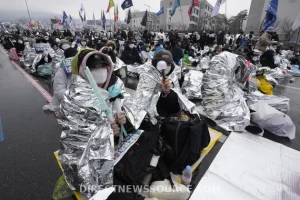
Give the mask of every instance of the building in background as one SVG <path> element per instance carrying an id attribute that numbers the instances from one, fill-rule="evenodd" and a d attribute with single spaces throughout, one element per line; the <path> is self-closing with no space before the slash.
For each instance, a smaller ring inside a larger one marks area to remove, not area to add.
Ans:
<path id="1" fill-rule="evenodd" d="M 175 13 L 172 17 L 170 17 L 170 13 L 172 9 L 174 0 L 161 0 L 160 5 L 160 7 L 164 7 L 165 10 L 163 14 L 159 16 L 160 20 L 160 28 L 167 31 L 172 29 L 185 30 L 195 30 L 210 29 L 211 25 L 207 19 L 210 17 L 213 9 L 213 6 L 206 0 L 199 0 L 199 5 L 198 7 L 194 7 L 192 11 L 192 16 L 193 17 L 189 18 L 188 11 L 191 4 L 191 0 L 181 0 L 181 7 L 178 7 Z"/>
<path id="2" fill-rule="evenodd" d="M 294 22 L 298 15 L 300 11 L 300 0 L 279 0 L 278 7 L 277 17 L 277 21 L 274 26 L 276 31 L 281 32 L 282 32 L 282 26 L 288 22 Z M 266 14 L 265 10 L 267 9 L 269 2 L 269 0 L 252 0 L 250 8 L 249 15 L 247 21 L 246 29 L 246 33 L 248 33 L 251 31 L 255 31 L 255 32 L 259 31 L 259 30 L 264 19 Z"/>
<path id="3" fill-rule="evenodd" d="M 141 24 L 143 17 L 144 16 L 146 11 L 138 12 L 140 11 L 135 11 L 133 12 L 132 13 L 132 17 L 131 21 L 128 25 L 128 27 L 129 29 L 137 31 L 138 30 L 142 30 L 146 27 L 142 26 L 141 25 Z M 156 16 L 156 13 L 152 12 L 148 12 L 147 26 L 146 29 L 149 30 L 157 31 L 160 29 L 159 24 L 160 24 L 159 17 Z"/>

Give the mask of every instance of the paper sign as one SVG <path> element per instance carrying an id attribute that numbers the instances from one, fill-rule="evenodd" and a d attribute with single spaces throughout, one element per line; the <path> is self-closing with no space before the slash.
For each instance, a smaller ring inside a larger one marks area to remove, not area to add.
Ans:
<path id="1" fill-rule="evenodd" d="M 114 165 L 116 165 L 126 153 L 133 144 L 138 140 L 141 135 L 143 131 L 139 130 L 134 133 L 128 135 L 121 143 L 117 148 L 115 151 L 114 158 Z"/>
<path id="2" fill-rule="evenodd" d="M 51 49 L 50 44 L 46 43 L 36 43 L 38 44 L 34 44 L 34 48 L 36 52 L 37 53 L 41 53 L 49 51 L 50 47 Z"/>

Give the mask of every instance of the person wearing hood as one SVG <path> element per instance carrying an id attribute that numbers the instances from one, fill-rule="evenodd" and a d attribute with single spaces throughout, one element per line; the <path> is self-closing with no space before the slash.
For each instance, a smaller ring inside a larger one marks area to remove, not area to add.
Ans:
<path id="1" fill-rule="evenodd" d="M 145 62 L 146 62 L 151 59 L 151 57 L 150 46 L 146 44 L 145 44 L 141 53 L 141 56 L 144 61 Z"/>
<path id="2" fill-rule="evenodd" d="M 136 63 L 143 64 L 143 61 L 134 45 L 135 44 L 131 39 L 126 46 L 124 51 L 123 51 L 121 56 L 120 59 L 126 64 L 134 64 Z"/>
<path id="3" fill-rule="evenodd" d="M 127 106 L 133 113 L 138 112 L 135 114 L 146 112 L 150 118 L 151 122 L 153 123 L 152 119 L 156 118 L 156 114 L 152 112 L 152 106 L 156 106 L 155 112 L 162 118 L 166 118 L 180 111 L 180 107 L 177 93 L 173 89 L 174 85 L 169 77 L 173 72 L 175 68 L 172 55 L 169 51 L 165 50 L 160 51 L 156 52 L 152 60 L 152 65 L 146 66 L 148 68 L 146 70 L 141 72 L 139 82 L 137 88 L 137 97 L 131 101 L 129 101 Z M 134 119 L 138 121 L 132 122 L 130 123 L 135 124 L 135 128 L 139 128 L 140 122 L 142 122 L 143 118 L 138 119 Z M 158 94 L 155 93 L 158 92 Z"/>
<path id="4" fill-rule="evenodd" d="M 61 62 L 60 67 L 55 74 L 53 81 L 53 88 L 54 94 L 52 100 L 50 104 L 43 107 L 43 110 L 48 110 L 54 112 L 58 112 L 60 109 L 60 104 L 63 98 L 64 94 L 68 87 L 71 83 L 71 76 L 72 78 L 71 69 L 71 64 L 73 57 L 77 54 L 77 50 L 74 48 L 69 48 L 64 51 L 65 60 L 64 58 Z"/>
<path id="5" fill-rule="evenodd" d="M 183 49 L 182 51 L 181 44 L 182 46 L 181 40 L 178 40 L 174 47 L 172 49 L 172 57 L 174 61 L 177 64 L 175 65 L 180 65 L 180 61 L 184 56 Z"/>
<path id="6" fill-rule="evenodd" d="M 79 191 L 82 185 L 86 186 L 90 184 L 92 179 L 101 178 L 94 183 L 97 189 L 90 191 L 85 191 L 91 196 L 105 186 L 113 186 L 114 156 L 114 137 L 122 137 L 120 126 L 126 123 L 125 113 L 121 111 L 122 103 L 118 104 L 120 99 L 129 95 L 125 92 L 123 82 L 114 75 L 110 59 L 104 54 L 98 51 L 91 49 L 83 49 L 76 54 L 71 63 L 72 78 L 71 83 L 63 97 L 60 108 L 60 113 L 65 117 L 58 121 L 63 127 L 62 133 L 60 138 L 61 148 L 58 153 L 58 158 L 62 165 L 64 171 L 65 179 L 69 185 Z M 86 65 L 90 70 L 91 74 L 98 87 L 97 89 L 111 111 L 114 115 L 107 116 L 107 114 L 101 105 L 89 81 L 85 72 Z"/>
<path id="7" fill-rule="evenodd" d="M 273 27 L 269 27 L 260 37 L 255 47 L 255 49 L 256 49 L 260 51 L 265 52 L 267 47 L 274 44 L 277 44 L 278 41 L 273 41 L 271 40 L 273 32 L 274 32 L 274 28 Z"/>
<path id="8" fill-rule="evenodd" d="M 17 39 L 15 45 L 16 50 L 18 54 L 23 52 L 25 48 L 24 42 L 22 38 L 21 37 L 17 37 Z"/>
<path id="9" fill-rule="evenodd" d="M 114 63 L 115 65 L 116 61 L 116 56 L 117 58 L 116 51 L 116 45 L 114 41 L 109 40 L 106 45 L 107 46 L 102 47 L 99 51 L 109 56 L 113 64 Z"/>

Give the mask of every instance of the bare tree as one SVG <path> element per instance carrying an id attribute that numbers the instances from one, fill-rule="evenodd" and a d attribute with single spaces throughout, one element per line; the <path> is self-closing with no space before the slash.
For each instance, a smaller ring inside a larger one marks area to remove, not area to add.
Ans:
<path id="1" fill-rule="evenodd" d="M 290 41 L 291 38 L 294 32 L 292 28 L 293 23 L 290 19 L 286 18 L 282 21 L 281 26 L 282 33 L 283 33 L 285 37 L 285 41 Z"/>
<path id="2" fill-rule="evenodd" d="M 236 16 L 231 17 L 228 21 L 229 29 L 230 32 L 235 33 L 241 32 L 243 28 L 243 23 L 246 18 L 247 18 L 248 14 L 248 10 L 244 10 L 242 11 Z"/>

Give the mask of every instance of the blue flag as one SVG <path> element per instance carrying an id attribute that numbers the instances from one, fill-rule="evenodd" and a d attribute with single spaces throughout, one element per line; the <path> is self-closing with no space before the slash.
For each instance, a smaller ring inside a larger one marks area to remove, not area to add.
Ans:
<path id="1" fill-rule="evenodd" d="M 65 23 L 68 17 L 66 13 L 65 12 L 64 10 L 63 13 L 62 23 Z"/>
<path id="2" fill-rule="evenodd" d="M 266 17 L 263 27 L 263 31 L 264 31 L 269 28 L 269 27 L 273 25 L 277 18 L 278 2 L 278 0 L 270 0 L 270 2 L 266 11 Z"/>
<path id="3" fill-rule="evenodd" d="M 124 10 L 132 6 L 133 6 L 132 0 L 125 0 L 121 5 L 122 9 Z"/>
<path id="4" fill-rule="evenodd" d="M 102 27 L 105 31 L 106 23 L 106 19 L 104 11 L 103 10 L 102 21 Z"/>
<path id="5" fill-rule="evenodd" d="M 156 14 L 156 16 L 158 16 L 162 14 L 164 14 L 164 7 L 162 7 Z"/>
<path id="6" fill-rule="evenodd" d="M 175 13 L 177 8 L 180 7 L 181 3 L 180 5 L 180 0 L 174 0 L 173 5 L 173 7 L 171 11 L 170 16 L 173 16 Z"/>

